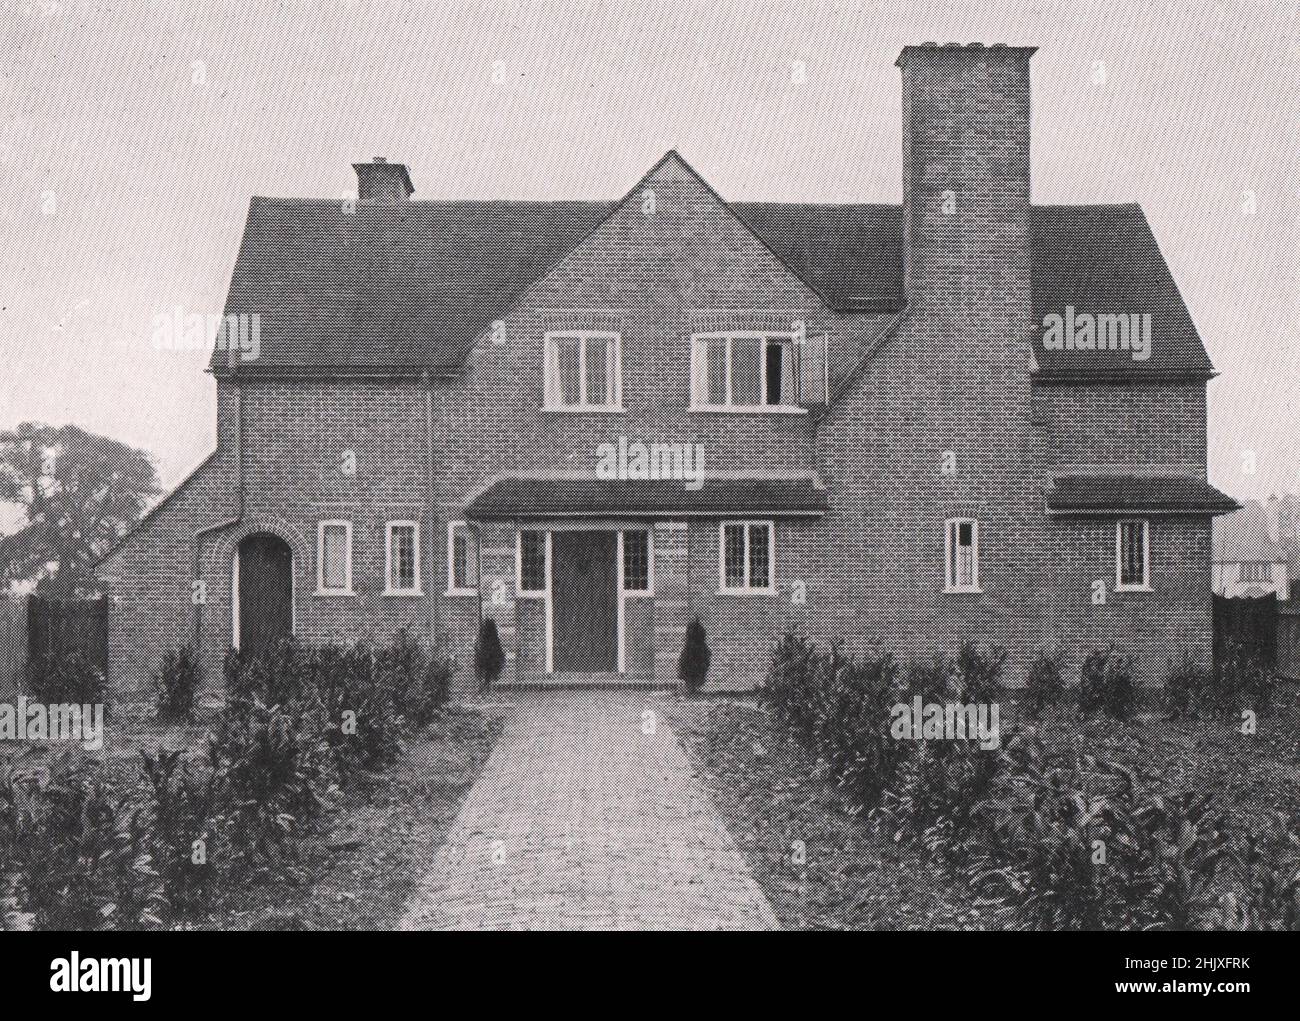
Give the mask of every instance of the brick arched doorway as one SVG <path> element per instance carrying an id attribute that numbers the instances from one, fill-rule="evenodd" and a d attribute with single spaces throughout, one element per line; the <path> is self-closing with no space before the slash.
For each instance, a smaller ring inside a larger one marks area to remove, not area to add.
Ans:
<path id="1" fill-rule="evenodd" d="M 279 642 L 293 633 L 293 558 L 291 546 L 280 536 L 262 532 L 248 535 L 240 541 L 235 558 L 235 638 L 244 656 L 257 656 L 273 648 Z"/>

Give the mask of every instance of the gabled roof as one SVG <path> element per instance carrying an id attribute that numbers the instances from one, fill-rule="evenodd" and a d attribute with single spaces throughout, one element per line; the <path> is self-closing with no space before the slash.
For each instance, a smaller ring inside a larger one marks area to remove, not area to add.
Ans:
<path id="1" fill-rule="evenodd" d="M 260 316 L 260 358 L 240 363 L 244 374 L 455 372 L 478 336 L 505 315 L 526 290 L 590 235 L 622 203 L 594 202 L 413 201 L 390 203 L 254 198 L 231 280 L 226 313 Z M 1152 312 L 1155 335 L 1151 360 L 1136 363 L 1127 352 L 1054 352 L 1035 344 L 1039 379 L 1150 378 L 1182 374 L 1206 377 L 1212 369 L 1187 310 L 1138 205 L 1034 208 L 1032 232 L 1034 320 L 1068 305 L 1095 312 Z M 903 307 L 902 213 L 899 206 L 759 203 L 726 203 L 771 252 L 834 310 L 843 314 L 892 312 Z M 227 371 L 227 353 L 217 350 L 210 365 L 215 373 Z"/>
<path id="2" fill-rule="evenodd" d="M 1047 497 L 1048 510 L 1059 513 L 1088 513 L 1133 512 L 1219 514 L 1237 510 L 1237 502 L 1206 482 L 1197 478 L 1181 476 L 1080 475 L 1056 478 Z"/>

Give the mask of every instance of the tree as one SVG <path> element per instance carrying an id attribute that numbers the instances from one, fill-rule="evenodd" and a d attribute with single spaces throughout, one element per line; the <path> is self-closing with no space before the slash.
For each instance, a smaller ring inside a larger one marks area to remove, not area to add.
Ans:
<path id="1" fill-rule="evenodd" d="M 698 691 L 705 681 L 711 664 L 712 653 L 708 645 L 704 628 L 698 616 L 692 619 L 686 630 L 683 650 L 679 659 L 679 678 L 684 684 L 688 692 L 693 693 Z"/>
<path id="2" fill-rule="evenodd" d="M 11 430 L 0 431 L 0 503 L 15 503 L 23 509 L 23 522 L 14 534 L 0 537 L 0 589 L 16 582 L 36 582 L 36 592 L 61 598 L 87 594 L 94 589 L 91 568 L 142 516 L 160 490 L 156 471 L 148 453 L 71 425 L 58 427 L 25 422 Z"/>
<path id="3" fill-rule="evenodd" d="M 506 657 L 500 641 L 498 630 L 493 618 L 487 617 L 482 621 L 475 649 L 475 669 L 480 685 L 480 693 L 485 694 L 497 680 L 506 663 Z"/>

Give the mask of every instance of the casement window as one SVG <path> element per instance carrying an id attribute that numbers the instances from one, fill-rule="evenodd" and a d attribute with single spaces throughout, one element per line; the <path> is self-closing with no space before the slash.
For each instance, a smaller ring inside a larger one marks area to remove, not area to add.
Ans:
<path id="1" fill-rule="evenodd" d="M 342 520 L 321 521 L 318 526 L 317 594 L 352 595 L 352 526 L 350 521 Z"/>
<path id="2" fill-rule="evenodd" d="M 1116 532 L 1116 590 L 1147 590 L 1149 586 L 1149 522 L 1145 519 L 1119 520 Z"/>
<path id="3" fill-rule="evenodd" d="M 720 529 L 720 587 L 723 592 L 774 592 L 774 523 L 770 521 L 752 522 L 721 522 Z"/>
<path id="4" fill-rule="evenodd" d="M 548 332 L 545 336 L 544 374 L 545 408 L 552 410 L 621 410 L 621 337 L 618 333 L 587 331 Z"/>
<path id="5" fill-rule="evenodd" d="M 623 533 L 622 543 L 623 553 L 623 589 L 626 594 L 649 595 L 653 593 L 653 558 L 651 533 L 647 530 L 631 530 Z"/>
<path id="6" fill-rule="evenodd" d="M 421 594 L 419 571 L 420 556 L 419 549 L 419 523 L 412 521 L 389 521 L 386 526 L 386 567 L 385 572 L 386 584 L 384 595 L 406 594 L 411 596 Z"/>
<path id="7" fill-rule="evenodd" d="M 477 536 L 465 521 L 455 521 L 448 524 L 448 594 L 478 594 L 479 581 Z"/>
<path id="8" fill-rule="evenodd" d="M 978 522 L 968 518 L 953 518 L 945 521 L 945 592 L 979 592 L 979 545 Z"/>
<path id="9" fill-rule="evenodd" d="M 522 530 L 517 533 L 517 593 L 523 596 L 543 596 L 547 590 L 549 547 L 548 535 L 544 531 Z"/>
<path id="10" fill-rule="evenodd" d="M 1268 562 L 1242 562 L 1239 579 L 1241 583 L 1270 583 L 1272 579 L 1272 564 Z"/>
<path id="11" fill-rule="evenodd" d="M 825 403 L 827 386 L 825 368 L 826 339 L 807 338 L 801 333 L 731 332 L 693 335 L 692 340 L 691 385 L 691 403 L 694 410 L 797 410 L 806 405 Z"/>

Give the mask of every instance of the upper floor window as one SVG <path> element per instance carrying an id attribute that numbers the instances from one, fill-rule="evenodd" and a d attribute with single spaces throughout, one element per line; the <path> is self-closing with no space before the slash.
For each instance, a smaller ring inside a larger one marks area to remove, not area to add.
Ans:
<path id="1" fill-rule="evenodd" d="M 700 408 L 758 409 L 768 407 L 790 407 L 798 405 L 795 387 L 795 335 L 751 332 L 698 334 L 692 338 L 692 407 Z"/>
<path id="2" fill-rule="evenodd" d="M 1117 523 L 1116 552 L 1117 557 L 1116 580 L 1116 590 L 1146 590 L 1149 586 L 1149 522 L 1144 519 L 1122 520 Z"/>
<path id="3" fill-rule="evenodd" d="M 318 549 L 317 564 L 318 568 L 317 589 L 318 594 L 352 594 L 352 526 L 350 521 L 343 520 L 321 521 L 318 527 Z"/>
<path id="4" fill-rule="evenodd" d="M 563 331 L 546 333 L 544 370 L 545 404 L 546 409 L 619 409 L 621 405 L 621 337 L 616 333 L 593 331 Z"/>
<path id="5" fill-rule="evenodd" d="M 455 521 L 448 524 L 448 594 L 477 594 L 479 585 L 478 570 L 478 556 L 476 535 L 464 521 Z"/>
<path id="6" fill-rule="evenodd" d="M 419 537 L 418 524 L 413 521 L 389 521 L 386 527 L 386 594 L 419 594 Z"/>
<path id="7" fill-rule="evenodd" d="M 1240 583 L 1270 583 L 1272 579 L 1272 563 L 1266 562 L 1242 562 L 1240 569 Z"/>
<path id="8" fill-rule="evenodd" d="M 720 527 L 720 589 L 725 592 L 774 592 L 774 522 L 723 522 Z"/>
<path id="9" fill-rule="evenodd" d="M 945 592 L 980 592 L 978 567 L 979 551 L 978 522 L 968 518 L 953 518 L 945 521 Z"/>

